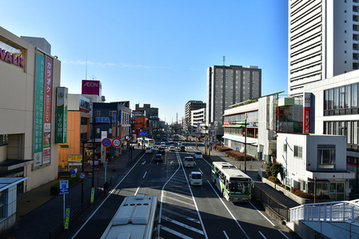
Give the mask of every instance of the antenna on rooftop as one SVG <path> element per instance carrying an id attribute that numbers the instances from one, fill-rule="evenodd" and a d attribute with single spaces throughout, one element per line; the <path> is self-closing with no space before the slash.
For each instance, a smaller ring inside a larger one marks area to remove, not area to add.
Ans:
<path id="1" fill-rule="evenodd" d="M 85 80 L 87 80 L 87 56 L 86 58 L 86 67 L 85 76 Z"/>
<path id="2" fill-rule="evenodd" d="M 223 66 L 225 66 L 225 56 L 223 56 Z"/>

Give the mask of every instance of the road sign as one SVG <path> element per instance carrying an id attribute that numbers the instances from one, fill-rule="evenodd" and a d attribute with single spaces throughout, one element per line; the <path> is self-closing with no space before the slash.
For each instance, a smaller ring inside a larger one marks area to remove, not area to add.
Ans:
<path id="1" fill-rule="evenodd" d="M 76 175 L 76 170 L 71 170 L 71 177 L 75 177 Z"/>
<path id="2" fill-rule="evenodd" d="M 112 146 L 111 145 L 111 140 L 108 138 L 104 138 L 102 141 L 102 145 L 107 148 L 108 147 Z"/>
<path id="3" fill-rule="evenodd" d="M 84 179 L 86 175 L 84 174 L 86 173 L 80 173 L 79 176 L 80 179 Z"/>
<path id="4" fill-rule="evenodd" d="M 147 132 L 139 132 L 139 136 L 142 137 L 146 137 L 147 136 Z"/>
<path id="5" fill-rule="evenodd" d="M 112 145 L 116 148 L 121 146 L 122 143 L 120 139 L 118 138 L 114 138 L 112 141 Z"/>
<path id="6" fill-rule="evenodd" d="M 69 184 L 68 180 L 60 180 L 59 184 L 60 186 L 60 194 L 69 193 Z"/>

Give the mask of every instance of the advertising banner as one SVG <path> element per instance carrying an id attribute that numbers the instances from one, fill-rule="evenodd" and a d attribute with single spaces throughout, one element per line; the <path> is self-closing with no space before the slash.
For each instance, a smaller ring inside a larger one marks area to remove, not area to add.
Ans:
<path id="1" fill-rule="evenodd" d="M 55 90 L 57 90 L 57 99 L 56 106 L 57 104 L 56 113 L 56 133 L 55 142 L 58 143 L 66 143 L 67 141 L 67 120 L 68 100 L 68 88 L 64 87 L 59 87 Z"/>
<path id="2" fill-rule="evenodd" d="M 53 61 L 51 58 L 47 57 L 45 59 L 45 74 L 44 95 L 44 136 L 43 141 L 44 139 L 43 146 L 43 164 L 47 164 L 50 163 L 51 155 L 51 128 L 52 106 L 52 94 L 53 72 Z"/>
<path id="3" fill-rule="evenodd" d="M 43 118 L 44 112 L 43 114 L 44 108 L 44 81 L 45 57 L 37 52 L 36 59 L 36 76 L 35 80 L 34 113 L 34 159 L 35 161 L 34 166 L 36 167 L 42 165 L 43 149 Z"/>
<path id="4" fill-rule="evenodd" d="M 311 97 L 311 93 L 304 93 L 303 96 L 303 134 L 309 134 L 310 132 L 310 113 Z"/>
<path id="5" fill-rule="evenodd" d="M 101 85 L 100 81 L 92 80 L 82 80 L 82 94 L 85 94 L 96 95 L 100 96 L 101 92 Z"/>

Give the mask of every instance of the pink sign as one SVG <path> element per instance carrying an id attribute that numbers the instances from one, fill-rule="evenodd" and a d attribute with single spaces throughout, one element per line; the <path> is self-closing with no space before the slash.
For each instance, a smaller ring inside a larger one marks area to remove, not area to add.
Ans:
<path id="1" fill-rule="evenodd" d="M 101 92 L 101 85 L 100 81 L 92 80 L 82 80 L 82 94 L 85 94 L 96 95 L 100 96 Z"/>
<path id="2" fill-rule="evenodd" d="M 50 163 L 51 155 L 50 157 L 51 147 L 51 135 L 52 103 L 52 93 L 53 71 L 53 61 L 50 57 L 46 57 L 45 62 L 45 72 L 44 93 L 44 138 L 43 147 L 44 145 L 43 152 L 43 164 Z"/>

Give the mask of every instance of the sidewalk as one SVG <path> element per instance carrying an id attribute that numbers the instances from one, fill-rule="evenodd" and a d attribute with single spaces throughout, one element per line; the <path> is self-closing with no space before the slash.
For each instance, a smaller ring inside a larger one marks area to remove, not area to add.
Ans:
<path id="1" fill-rule="evenodd" d="M 62 179 L 57 179 L 20 195 L 19 193 L 17 207 L 17 222 L 13 228 L 9 230 L 6 234 L 1 236 L 0 238 L 14 238 L 19 239 L 24 238 L 29 239 L 34 238 L 38 239 L 47 238 L 53 233 L 56 228 L 62 229 L 63 217 L 63 195 L 58 195 L 54 196 L 50 195 L 50 188 Z M 89 202 L 90 198 L 92 183 L 92 177 L 87 175 L 82 184 L 81 180 L 69 189 L 69 193 L 65 195 L 65 200 L 66 208 L 70 208 L 71 212 L 73 212 L 80 207 L 83 199 L 85 203 Z M 109 163 L 107 170 L 107 179 L 110 183 L 110 188 L 114 186 L 120 179 L 130 168 L 133 164 L 137 155 L 142 151 L 136 147 L 133 151 L 133 159 L 129 164 L 129 152 L 127 151 Z M 103 185 L 105 181 L 105 170 L 102 165 L 99 172 L 95 172 L 94 184 L 99 193 L 95 197 L 96 202 L 94 204 L 98 203 L 103 200 Z M 113 164 L 118 166 L 114 172 L 111 167 Z M 82 187 L 84 188 L 84 192 L 82 194 Z M 81 213 L 87 213 L 85 211 Z M 94 206 L 92 205 L 90 209 Z"/>

